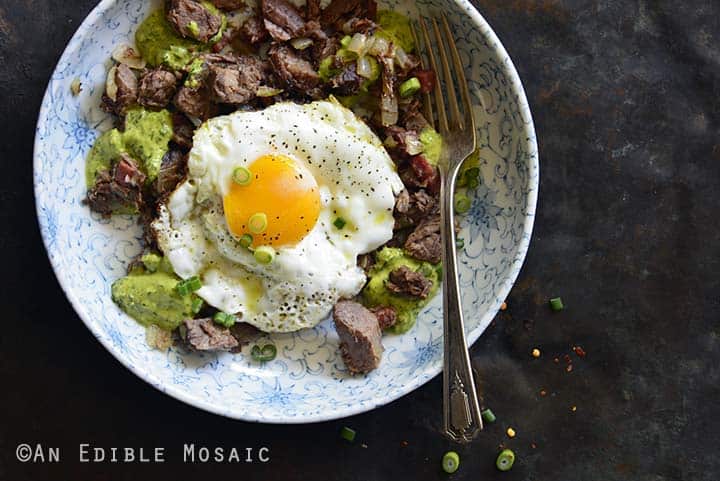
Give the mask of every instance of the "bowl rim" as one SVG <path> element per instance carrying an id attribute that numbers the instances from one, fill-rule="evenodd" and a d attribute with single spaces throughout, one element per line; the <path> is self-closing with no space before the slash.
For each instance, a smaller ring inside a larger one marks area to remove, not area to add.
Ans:
<path id="1" fill-rule="evenodd" d="M 410 393 L 436 377 L 442 370 L 441 366 L 429 369 L 429 376 L 416 376 L 395 392 L 384 397 L 376 403 L 360 405 L 309 416 L 263 418 L 236 411 L 230 411 L 180 390 L 141 368 L 102 336 L 63 275 L 58 259 L 51 255 L 50 244 L 41 214 L 41 206 L 38 201 L 39 171 L 40 158 L 38 154 L 41 142 L 39 132 L 40 124 L 47 116 L 50 105 L 52 79 L 59 65 L 68 59 L 79 46 L 78 42 L 72 42 L 119 0 L 101 0 L 83 20 L 69 40 L 51 73 L 44 93 L 39 111 L 33 148 L 33 188 L 37 219 L 44 247 L 55 276 L 69 302 L 86 327 L 108 352 L 128 370 L 158 390 L 184 403 L 211 413 L 237 420 L 273 424 L 303 424 L 321 422 L 344 418 L 370 411 L 390 403 Z M 529 186 L 527 192 L 522 235 L 508 275 L 502 284 L 493 305 L 483 316 L 475 329 L 467 334 L 468 345 L 472 346 L 489 325 L 512 288 L 525 260 L 533 230 L 539 185 L 539 156 L 535 128 L 525 90 L 510 56 L 490 25 L 468 0 L 453 0 L 482 32 L 498 57 L 505 59 L 500 65 L 517 96 L 518 106 L 524 120 L 525 129 L 528 134 L 524 141 L 530 154 L 528 170 L 537 174 L 528 178 Z"/>

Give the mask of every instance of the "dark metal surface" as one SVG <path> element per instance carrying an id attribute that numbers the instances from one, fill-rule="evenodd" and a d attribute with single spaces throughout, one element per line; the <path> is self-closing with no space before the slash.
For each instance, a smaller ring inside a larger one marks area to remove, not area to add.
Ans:
<path id="1" fill-rule="evenodd" d="M 537 125 L 542 165 L 539 211 L 529 257 L 504 311 L 471 350 L 486 391 L 485 402 L 499 417 L 470 446 L 458 448 L 462 465 L 453 480 L 720 480 L 720 262 L 720 53 L 720 3 L 713 1 L 651 1 L 485 0 L 479 7 L 509 50 L 524 82 Z M 155 391 L 122 367 L 96 342 L 73 312 L 50 270 L 36 224 L 32 195 L 31 154 L 35 120 L 46 81 L 66 42 L 95 2 L 91 1 L 0 0 L 0 110 L 2 174 L 0 178 L 0 254 L 2 267 L 0 357 L 0 480 L 99 479 L 110 480 L 219 478 L 303 480 L 443 479 L 439 459 L 452 445 L 441 436 L 441 378 L 388 406 L 347 420 L 304 426 L 265 426 L 232 421 L 198 411 Z M 102 447 L 165 447 L 165 464 L 79 464 L 78 445 L 85 442 Z M 212 447 L 270 447 L 270 463 L 181 464 L 183 442 Z M 15 460 L 15 447 L 23 441 L 61 448 L 62 461 L 56 464 L 22 464 Z M 514 450 L 518 458 L 511 473 L 497 473 L 493 463 L 501 442 Z M 337 431 L 346 424 L 359 432 L 353 446 L 340 440 Z M 561 295 L 568 308 L 559 314 L 548 311 L 547 298 Z M 503 432 L 510 425 L 518 432 L 512 441 Z M 570 349 L 579 344 L 588 355 L 580 357 Z M 537 346 L 543 354 L 536 360 L 529 353 Z"/>

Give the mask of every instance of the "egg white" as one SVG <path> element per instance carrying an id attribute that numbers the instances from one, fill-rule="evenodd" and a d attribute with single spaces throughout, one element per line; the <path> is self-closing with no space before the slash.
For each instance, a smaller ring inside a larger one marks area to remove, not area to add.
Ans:
<path id="1" fill-rule="evenodd" d="M 238 112 L 209 120 L 197 130 L 188 163 L 188 177 L 160 208 L 158 219 L 153 223 L 160 247 L 180 277 L 200 276 L 204 286 L 196 293 L 211 305 L 225 312 L 237 313 L 242 319 L 267 332 L 289 332 L 315 325 L 327 316 L 338 298 L 356 296 L 366 281 L 364 273 L 356 264 L 357 256 L 375 249 L 392 238 L 394 201 L 403 186 L 393 163 L 374 133 L 348 109 L 333 101 L 319 101 L 308 104 L 280 103 L 257 112 Z M 229 191 L 232 172 L 238 166 L 248 167 L 260 156 L 274 153 L 288 156 L 311 173 L 318 184 L 321 201 L 320 215 L 313 229 L 297 244 L 279 247 L 272 263 L 262 264 L 230 233 L 224 216 L 222 199 Z M 339 215 L 347 225 L 340 230 L 332 224 Z"/>

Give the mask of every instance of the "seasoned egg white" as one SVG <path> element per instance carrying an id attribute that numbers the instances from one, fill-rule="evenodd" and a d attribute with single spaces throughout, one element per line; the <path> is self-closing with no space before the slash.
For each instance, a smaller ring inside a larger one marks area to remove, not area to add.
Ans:
<path id="1" fill-rule="evenodd" d="M 308 104 L 280 103 L 258 112 L 238 112 L 209 120 L 196 131 L 188 165 L 188 177 L 160 208 L 158 219 L 153 223 L 160 247 L 180 277 L 200 276 L 204 286 L 196 293 L 211 305 L 223 311 L 238 314 L 242 319 L 267 332 L 287 332 L 313 326 L 326 317 L 337 299 L 356 295 L 365 283 L 365 273 L 356 266 L 357 256 L 375 249 L 392 238 L 394 200 L 403 186 L 392 161 L 373 132 L 349 110 L 332 101 L 319 101 Z M 249 233 L 251 213 L 267 216 L 267 229 L 261 234 L 253 234 L 253 247 L 271 244 L 277 254 L 271 263 L 263 264 L 257 261 L 250 250 L 240 245 L 241 235 Z M 239 166 L 252 172 L 251 182 L 242 186 L 232 181 L 233 174 Z"/>

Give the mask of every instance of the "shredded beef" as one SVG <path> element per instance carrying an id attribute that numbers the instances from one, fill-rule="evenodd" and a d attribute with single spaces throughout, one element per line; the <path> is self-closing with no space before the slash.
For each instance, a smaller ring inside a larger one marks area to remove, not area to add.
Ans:
<path id="1" fill-rule="evenodd" d="M 142 191 L 146 176 L 139 169 L 133 159 L 126 154 L 122 154 L 113 167 L 111 172 L 104 171 L 100 172 L 94 186 L 88 191 L 85 203 L 94 211 L 100 213 L 104 216 L 108 216 L 116 212 L 139 212 L 143 207 L 143 198 Z"/>
<path id="2" fill-rule="evenodd" d="M 222 16 L 213 13 L 200 3 L 193 0 L 171 0 L 170 5 L 166 13 L 166 17 L 168 21 L 181 36 L 186 37 L 193 38 L 201 42 L 206 43 L 219 31 L 222 25 Z"/>
<path id="3" fill-rule="evenodd" d="M 389 273 L 388 280 L 385 285 L 388 290 L 394 293 L 407 295 L 423 299 L 427 298 L 432 286 L 432 281 L 426 278 L 422 273 L 414 271 L 406 266 L 402 266 Z"/>
<path id="4" fill-rule="evenodd" d="M 356 71 L 356 64 L 353 63 L 344 68 L 344 70 L 335 76 L 329 81 L 332 88 L 337 94 L 345 96 L 355 94 L 360 89 L 363 79 Z"/>
<path id="5" fill-rule="evenodd" d="M 239 9 L 245 6 L 245 0 L 209 0 L 213 5 L 219 9 L 229 11 Z"/>
<path id="6" fill-rule="evenodd" d="M 244 104 L 255 98 L 258 87 L 266 76 L 262 62 L 258 57 L 250 56 L 242 56 L 237 59 L 237 63 L 231 64 L 210 64 L 209 69 L 208 84 L 214 101 L 227 104 Z"/>
<path id="7" fill-rule="evenodd" d="M 412 257 L 416 259 L 430 262 L 434 264 L 440 262 L 442 258 L 442 245 L 440 231 L 440 217 L 438 213 L 423 220 L 408 237 L 404 247 L 406 252 Z"/>
<path id="8" fill-rule="evenodd" d="M 172 141 L 182 149 L 189 150 L 192 146 L 195 127 L 194 126 L 185 115 L 179 112 L 174 112 L 172 116 L 173 132 Z"/>
<path id="9" fill-rule="evenodd" d="M 340 339 L 340 349 L 343 360 L 348 369 L 352 373 L 366 373 L 376 368 L 379 364 L 384 349 L 381 340 L 381 332 L 378 320 L 375 315 L 359 303 L 352 301 L 340 301 L 334 306 L 333 313 L 334 323 Z"/>
<path id="10" fill-rule="evenodd" d="M 178 91 L 173 101 L 176 107 L 182 112 L 190 116 L 205 120 L 213 116 L 217 113 L 217 106 L 211 100 L 209 89 L 204 86 L 196 89 L 192 89 L 183 85 Z"/>
<path id="11" fill-rule="evenodd" d="M 402 191 L 396 200 L 395 211 L 396 226 L 401 227 L 405 227 L 409 225 L 414 225 L 421 221 L 436 211 L 437 203 L 436 199 L 421 188 L 416 192 L 410 193 L 406 190 Z"/>
<path id="12" fill-rule="evenodd" d="M 187 164 L 187 155 L 177 150 L 171 149 L 165 155 L 162 160 L 161 166 L 154 184 L 154 192 L 157 197 L 161 198 L 171 193 L 184 178 L 186 174 Z"/>
<path id="13" fill-rule="evenodd" d="M 357 263 L 358 267 L 362 268 L 367 274 L 371 268 L 375 263 L 375 259 L 372 253 L 364 254 L 358 256 Z"/>
<path id="14" fill-rule="evenodd" d="M 334 0 L 321 12 L 321 20 L 324 26 L 330 26 L 336 25 L 341 18 L 345 16 L 359 11 L 364 0 Z"/>
<path id="15" fill-rule="evenodd" d="M 315 88 L 318 84 L 320 80 L 318 74 L 314 69 L 311 63 L 299 56 L 295 51 L 288 47 L 283 45 L 274 45 L 268 53 L 272 64 L 281 80 L 287 87 L 301 92 L 308 91 Z"/>
<path id="16" fill-rule="evenodd" d="M 251 44 L 254 45 L 258 44 L 264 41 L 269 37 L 263 21 L 259 16 L 255 15 L 248 18 L 242 25 L 239 30 L 239 34 L 242 39 Z"/>
<path id="17" fill-rule="evenodd" d="M 239 352 L 241 347 L 255 341 L 262 333 L 261 331 L 251 324 L 243 322 L 237 322 L 230 328 L 230 332 L 238 343 L 238 346 L 231 351 L 234 352 Z"/>
<path id="18" fill-rule="evenodd" d="M 285 0 L 262 0 L 261 4 L 261 8 L 264 19 L 265 27 L 273 38 L 278 41 L 286 41 L 300 36 L 305 26 L 305 21 L 296 7 Z"/>
<path id="19" fill-rule="evenodd" d="M 321 11 L 320 0 L 307 0 L 306 5 L 306 20 L 319 20 Z"/>
<path id="20" fill-rule="evenodd" d="M 377 306 L 369 309 L 376 317 L 381 330 L 387 329 L 395 324 L 397 320 L 397 312 L 394 307 L 390 306 Z"/>
<path id="21" fill-rule="evenodd" d="M 146 72 L 141 76 L 138 93 L 138 103 L 146 107 L 155 108 L 164 108 L 172 99 L 176 91 L 177 85 L 177 79 L 173 73 L 162 69 L 154 69 Z"/>
<path id="22" fill-rule="evenodd" d="M 229 329 L 218 325 L 209 318 L 204 318 L 200 319 L 188 319 L 183 322 L 187 331 L 185 339 L 188 345 L 193 349 L 199 351 L 228 351 L 238 346 L 238 342 Z"/>
<path id="23" fill-rule="evenodd" d="M 417 155 L 410 158 L 409 162 L 400 171 L 400 177 L 405 185 L 414 189 L 424 188 L 433 194 L 439 193 L 440 185 L 440 177 L 436 167 L 432 166 L 422 155 Z"/>
<path id="24" fill-rule="evenodd" d="M 108 112 L 123 116 L 127 111 L 131 107 L 137 103 L 138 93 L 138 82 L 134 72 L 126 64 L 118 64 L 115 70 L 115 75 L 114 80 L 117 87 L 116 98 L 114 102 L 107 94 L 103 95 L 101 108 Z"/>
<path id="25" fill-rule="evenodd" d="M 368 18 L 359 18 L 355 17 L 346 22 L 343 28 L 344 32 L 349 35 L 356 33 L 360 33 L 370 35 L 378 28 L 378 25 L 372 20 Z"/>

